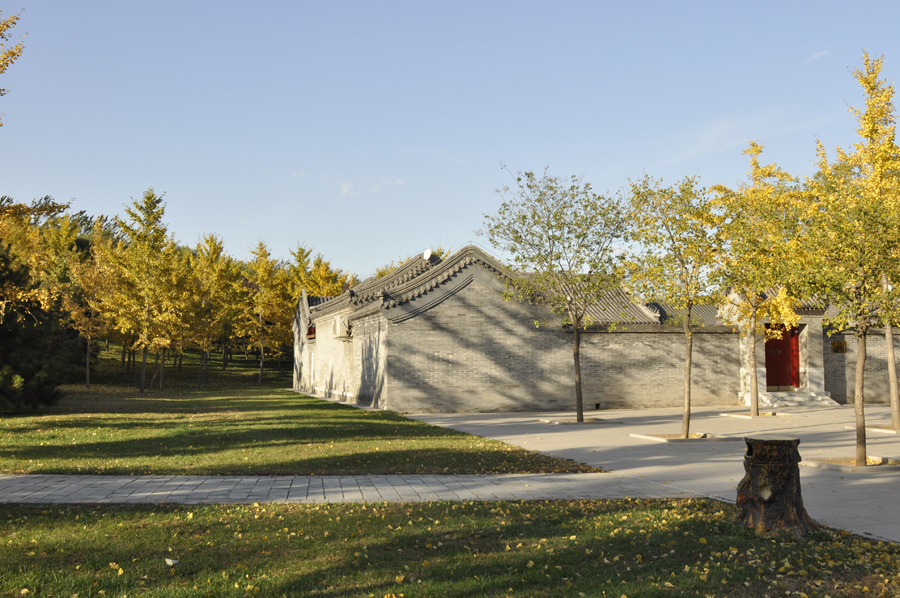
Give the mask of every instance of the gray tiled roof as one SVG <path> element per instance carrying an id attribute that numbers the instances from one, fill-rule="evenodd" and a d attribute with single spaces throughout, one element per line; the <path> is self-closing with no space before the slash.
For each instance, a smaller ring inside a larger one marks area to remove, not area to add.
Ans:
<path id="1" fill-rule="evenodd" d="M 694 305 L 691 311 L 691 320 L 706 326 L 710 326 L 722 324 L 718 317 L 718 307 L 714 305 Z M 659 316 L 661 324 L 668 324 L 679 323 L 685 312 L 685 309 L 676 308 L 669 304 L 657 302 L 651 302 L 646 305 L 657 312 Z"/>
<path id="2" fill-rule="evenodd" d="M 637 324 L 658 324 L 659 320 L 654 312 L 635 300 L 636 299 L 621 288 L 602 292 L 598 301 L 590 306 L 587 311 L 587 315 L 592 319 L 594 324 L 607 325 L 619 322 Z"/>
<path id="3" fill-rule="evenodd" d="M 511 274 L 502 263 L 476 246 L 466 246 L 443 260 L 432 254 L 428 259 L 418 256 L 383 278 L 370 277 L 355 287 L 336 297 L 308 297 L 308 304 L 312 312 L 322 314 L 349 307 L 353 312 L 367 305 L 380 305 L 382 309 L 395 307 L 431 291 L 449 281 L 455 274 L 468 267 L 476 265 L 486 268 L 502 279 Z M 624 289 L 614 289 L 600 293 L 600 299 L 590 306 L 587 311 L 593 325 L 609 325 L 615 323 L 648 324 L 661 324 L 659 311 L 647 306 Z M 704 312 L 704 324 L 708 318 Z M 711 323 L 715 323 L 714 312 Z"/>
<path id="4" fill-rule="evenodd" d="M 325 303 L 336 298 L 334 297 L 307 296 L 307 298 L 309 307 L 311 308 Z"/>

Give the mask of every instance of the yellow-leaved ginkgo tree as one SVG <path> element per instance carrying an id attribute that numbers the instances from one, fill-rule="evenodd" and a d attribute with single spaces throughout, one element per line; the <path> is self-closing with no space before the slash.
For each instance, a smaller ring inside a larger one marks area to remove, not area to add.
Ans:
<path id="1" fill-rule="evenodd" d="M 111 239 L 95 239 L 97 250 L 105 252 L 103 259 L 111 264 L 110 272 L 114 279 L 110 292 L 100 297 L 99 311 L 109 315 L 117 329 L 124 333 L 136 335 L 136 346 L 142 350 L 139 392 L 145 392 L 147 356 L 150 349 L 158 351 L 168 349 L 170 341 L 167 328 L 174 316 L 174 300 L 180 291 L 172 287 L 173 272 L 179 265 L 177 248 L 162 220 L 165 209 L 163 198 L 150 187 L 139 200 L 135 200 L 125 209 L 129 220 L 116 219 L 125 241 L 117 244 Z"/>
<path id="2" fill-rule="evenodd" d="M 312 249 L 301 244 L 291 253 L 294 261 L 287 267 L 288 281 L 295 306 L 302 290 L 306 288 L 307 296 L 331 297 L 339 295 L 349 288 L 355 286 L 358 282 L 356 275 L 333 267 L 330 261 L 325 259 L 320 252 L 311 260 Z"/>
<path id="3" fill-rule="evenodd" d="M 818 293 L 840 311 L 828 320 L 832 331 L 853 329 L 857 340 L 854 397 L 856 421 L 856 465 L 867 465 L 864 399 L 864 382 L 868 333 L 871 327 L 883 322 L 884 306 L 892 304 L 897 298 L 885 283 L 885 274 L 898 272 L 900 252 L 900 228 L 898 224 L 898 149 L 895 143 L 894 88 L 879 78 L 884 58 L 873 59 L 864 53 L 862 69 L 855 68 L 852 73 L 865 91 L 865 109 L 850 108 L 857 119 L 860 139 L 848 153 L 838 148 L 834 162 L 830 161 L 822 144 L 818 144 L 818 173 L 807 185 L 808 196 L 807 233 L 810 254 L 818 257 L 815 270 Z"/>
<path id="4" fill-rule="evenodd" d="M 21 40 L 14 45 L 7 47 L 6 42 L 10 39 L 11 31 L 16 25 L 20 19 L 20 15 L 16 14 L 4 19 L 0 19 L 0 74 L 4 73 L 10 65 L 22 55 L 24 48 L 23 42 Z M 7 90 L 0 88 L 0 96 L 7 95 Z M 0 120 L 0 126 L 2 126 L 2 120 Z M 0 11 L 1 16 L 3 11 Z"/>
<path id="5" fill-rule="evenodd" d="M 191 266 L 192 294 L 188 317 L 191 322 L 191 341 L 200 351 L 200 365 L 198 369 L 197 388 L 208 379 L 208 363 L 211 350 L 216 342 L 221 343 L 223 350 L 223 358 L 226 353 L 230 333 L 241 314 L 241 283 L 242 279 L 238 262 L 226 253 L 222 239 L 212 233 L 202 237 L 190 256 Z"/>
<path id="6" fill-rule="evenodd" d="M 261 241 L 252 251 L 252 260 L 247 262 L 245 287 L 247 296 L 245 301 L 242 321 L 243 331 L 260 350 L 258 385 L 262 384 L 266 347 L 277 350 L 291 341 L 291 319 L 293 315 L 293 304 L 288 289 L 288 275 L 283 263 L 273 257 L 266 244 Z"/>
<path id="7" fill-rule="evenodd" d="M 745 349 L 742 353 L 742 376 L 749 379 L 750 410 L 752 416 L 759 416 L 759 396 L 756 351 L 758 340 L 781 338 L 785 330 L 796 327 L 800 319 L 795 310 L 797 289 L 802 289 L 806 268 L 800 240 L 800 220 L 795 179 L 775 164 L 761 165 L 759 158 L 764 146 L 752 141 L 743 153 L 751 158 L 750 182 L 740 184 L 736 190 L 720 185 L 712 186 L 715 206 L 722 219 L 720 230 L 723 243 L 719 284 L 722 291 L 724 319 L 739 329 Z"/>
<path id="8" fill-rule="evenodd" d="M 720 244 L 717 229 L 720 219 L 713 209 L 710 195 L 699 183 L 696 177 L 686 177 L 673 187 L 663 187 L 660 181 L 646 176 L 638 182 L 631 182 L 627 205 L 627 219 L 630 224 L 630 236 L 638 245 L 628 267 L 631 284 L 644 295 L 683 311 L 683 325 L 685 340 L 684 401 L 681 437 L 688 439 L 690 432 L 691 392 L 691 376 L 693 337 L 692 311 L 695 306 L 717 303 L 718 298 L 715 274 L 719 264 Z"/>
<path id="9" fill-rule="evenodd" d="M 113 292 L 114 266 L 106 259 L 108 254 L 101 251 L 96 244 L 92 244 L 91 250 L 74 261 L 71 267 L 71 276 L 72 282 L 70 290 L 63 298 L 63 304 L 71 320 L 70 325 L 86 340 L 85 373 L 85 386 L 90 389 L 90 367 L 92 347 L 92 341 L 109 333 L 110 321 L 106 314 L 101 311 L 101 298 Z M 94 238 L 98 239 L 104 235 L 101 222 L 97 222 L 94 227 Z"/>

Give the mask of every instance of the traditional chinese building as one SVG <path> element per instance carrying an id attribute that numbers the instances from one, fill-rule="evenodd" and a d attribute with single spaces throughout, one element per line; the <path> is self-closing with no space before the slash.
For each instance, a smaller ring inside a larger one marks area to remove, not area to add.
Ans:
<path id="1" fill-rule="evenodd" d="M 295 317 L 294 389 L 402 412 L 531 411 L 575 409 L 572 331 L 543 305 L 504 300 L 506 269 L 500 262 L 476 246 L 467 246 L 443 260 L 427 251 L 383 278 L 371 278 L 335 298 L 301 297 Z M 590 313 L 593 323 L 582 336 L 581 359 L 585 409 L 678 406 L 683 405 L 684 337 L 677 310 L 658 303 L 645 304 L 623 290 L 606 293 Z M 804 304 L 800 326 L 778 341 L 758 342 L 755 363 L 764 404 L 800 404 L 852 398 L 855 345 L 841 333 L 829 338 L 823 334 L 824 311 Z M 733 406 L 747 399 L 751 366 L 747 340 L 721 321 L 714 307 L 695 308 L 694 348 L 692 374 L 692 404 Z M 883 336 L 872 336 L 866 400 L 887 402 Z"/>

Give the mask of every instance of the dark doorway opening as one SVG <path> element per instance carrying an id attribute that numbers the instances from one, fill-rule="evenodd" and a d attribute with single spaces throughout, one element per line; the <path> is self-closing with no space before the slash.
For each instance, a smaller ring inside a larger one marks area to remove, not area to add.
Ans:
<path id="1" fill-rule="evenodd" d="M 765 347 L 766 386 L 769 391 L 798 389 L 800 385 L 799 374 L 799 329 L 793 328 L 788 330 L 782 330 L 782 338 L 765 340 Z"/>

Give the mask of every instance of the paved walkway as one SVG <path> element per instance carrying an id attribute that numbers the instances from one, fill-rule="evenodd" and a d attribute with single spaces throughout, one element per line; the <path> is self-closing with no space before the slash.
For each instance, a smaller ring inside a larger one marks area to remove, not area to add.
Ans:
<path id="1" fill-rule="evenodd" d="M 657 483 L 614 474 L 518 474 L 496 475 L 387 475 L 238 477 L 189 476 L 25 475 L 0 475 L 0 503 L 158 503 L 163 502 L 191 504 L 212 503 L 330 503 L 372 501 L 400 501 L 417 502 L 441 500 L 600 499 L 631 497 L 687 497 L 694 493 Z"/>
<path id="2" fill-rule="evenodd" d="M 709 496 L 734 503 L 736 486 L 743 475 L 744 443 L 700 441 L 664 444 L 633 437 L 632 433 L 653 434 L 674 433 L 680 430 L 680 409 L 650 409 L 589 412 L 585 415 L 610 422 L 598 425 L 555 425 L 541 420 L 572 418 L 572 413 L 428 414 L 410 417 L 603 468 L 607 474 L 575 474 L 338 476 L 216 477 L 186 476 L 116 476 L 0 475 L 0 503 L 204 503 L 400 501 L 529 499 L 566 499 Z M 900 543 L 900 511 L 896 505 L 900 490 L 900 472 L 868 468 L 862 473 L 848 473 L 801 466 L 802 494 L 809 514 L 821 523 L 876 538 Z M 747 409 L 695 408 L 691 430 L 736 437 L 762 433 L 777 433 L 801 438 L 800 451 L 805 464 L 818 457 L 852 457 L 854 448 L 853 411 L 851 407 L 785 408 L 777 418 L 744 419 L 724 417 L 720 413 L 745 414 Z M 872 431 L 869 435 L 869 455 L 900 459 L 900 436 Z M 887 427 L 891 417 L 887 406 L 867 406 L 868 425 Z"/>
<path id="3" fill-rule="evenodd" d="M 764 433 L 780 434 L 800 438 L 802 493 L 806 509 L 812 518 L 828 525 L 880 539 L 900 542 L 900 470 L 887 471 L 870 468 L 854 473 L 827 470 L 807 466 L 813 459 L 825 457 L 853 457 L 855 445 L 854 412 L 852 406 L 806 408 L 785 408 L 778 413 L 785 417 L 768 417 L 754 420 L 720 416 L 724 413 L 747 415 L 749 408 L 697 408 L 693 410 L 691 431 L 735 437 L 739 441 L 662 443 L 631 437 L 632 433 L 651 434 L 670 434 L 680 432 L 681 409 L 667 409 L 591 411 L 584 415 L 618 423 L 595 425 L 553 425 L 540 420 L 572 418 L 572 413 L 430 414 L 411 416 L 417 419 L 603 468 L 618 475 L 732 502 L 736 501 L 736 486 L 744 475 L 743 462 L 747 445 L 739 440 L 748 435 Z M 900 435 L 869 431 L 868 436 L 868 455 L 900 459 Z M 867 426 L 888 428 L 890 424 L 889 405 L 866 406 Z"/>

